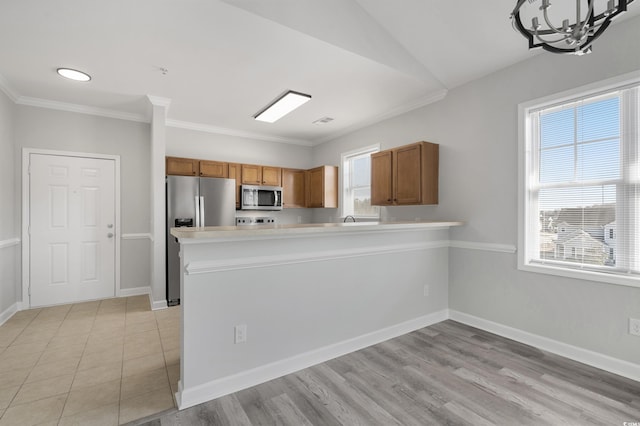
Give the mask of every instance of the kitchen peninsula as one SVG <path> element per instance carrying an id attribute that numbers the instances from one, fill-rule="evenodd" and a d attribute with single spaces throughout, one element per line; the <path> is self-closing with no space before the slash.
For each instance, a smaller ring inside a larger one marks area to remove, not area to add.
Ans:
<path id="1" fill-rule="evenodd" d="M 435 222 L 372 222 L 236 227 L 175 228 L 170 232 L 180 242 L 182 323 L 181 346 L 181 378 L 176 399 L 181 409 L 269 380 L 446 319 L 448 302 L 448 262 L 449 228 L 463 223 L 451 221 Z"/>

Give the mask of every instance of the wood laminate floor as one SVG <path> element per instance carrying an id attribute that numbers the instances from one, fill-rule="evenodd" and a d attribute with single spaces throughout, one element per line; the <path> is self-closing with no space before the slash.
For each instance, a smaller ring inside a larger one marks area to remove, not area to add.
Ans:
<path id="1" fill-rule="evenodd" d="M 172 410 L 159 417 L 136 423 L 148 426 L 181 425 L 452 425 L 622 425 L 640 422 L 640 383 L 449 320 L 224 397 L 181 411 Z"/>

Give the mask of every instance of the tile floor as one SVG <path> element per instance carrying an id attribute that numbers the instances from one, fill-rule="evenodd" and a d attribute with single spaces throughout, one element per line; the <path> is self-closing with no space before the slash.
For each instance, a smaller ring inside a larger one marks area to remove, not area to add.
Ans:
<path id="1" fill-rule="evenodd" d="M 0 327 L 0 425 L 119 425 L 172 408 L 179 375 L 179 306 L 151 312 L 147 295 L 20 311 Z"/>

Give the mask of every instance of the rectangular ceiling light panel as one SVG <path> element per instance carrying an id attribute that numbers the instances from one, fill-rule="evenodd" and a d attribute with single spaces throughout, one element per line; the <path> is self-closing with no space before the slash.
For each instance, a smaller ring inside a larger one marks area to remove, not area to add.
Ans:
<path id="1" fill-rule="evenodd" d="M 272 123 L 276 121 L 297 108 L 310 100 L 312 96 L 305 94 L 293 91 L 289 91 L 263 110 L 253 117 L 257 120 Z"/>

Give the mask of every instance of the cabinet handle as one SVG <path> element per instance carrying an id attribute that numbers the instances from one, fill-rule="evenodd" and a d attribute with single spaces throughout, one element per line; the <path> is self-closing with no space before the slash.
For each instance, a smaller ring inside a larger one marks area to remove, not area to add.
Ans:
<path id="1" fill-rule="evenodd" d="M 387 199 L 388 202 L 391 202 L 391 199 Z"/>

